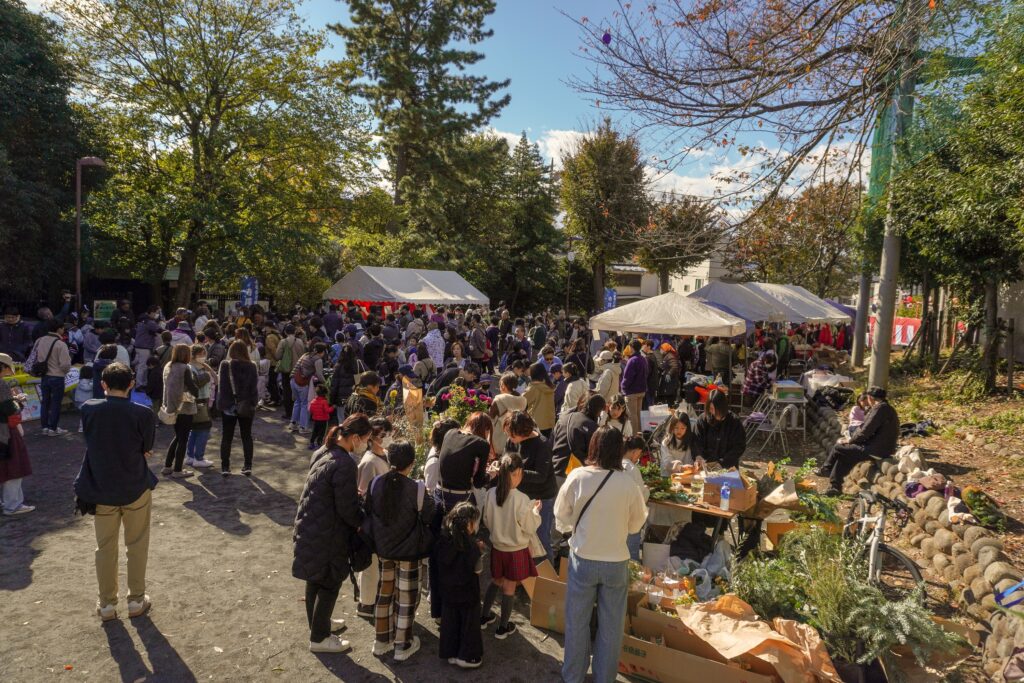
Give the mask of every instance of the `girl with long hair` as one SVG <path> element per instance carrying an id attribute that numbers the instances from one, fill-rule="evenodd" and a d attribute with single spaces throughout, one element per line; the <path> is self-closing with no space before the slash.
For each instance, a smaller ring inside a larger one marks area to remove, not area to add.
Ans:
<path id="1" fill-rule="evenodd" d="M 621 432 L 624 439 L 628 439 L 634 435 L 625 396 L 616 393 L 612 398 L 606 408 L 604 415 L 604 424 Z"/>
<path id="2" fill-rule="evenodd" d="M 464 669 L 473 669 L 481 666 L 483 650 L 481 630 L 480 575 L 482 571 L 482 543 L 477 538 L 481 514 L 479 509 L 471 502 L 458 503 L 445 517 L 436 547 L 436 553 L 442 589 L 447 596 L 442 609 L 438 657 Z"/>
<path id="3" fill-rule="evenodd" d="M 662 475 L 667 476 L 681 469 L 683 465 L 692 464 L 693 460 L 691 451 L 692 435 L 691 422 L 688 414 L 684 411 L 680 410 L 668 420 L 664 437 L 661 443 L 660 454 L 660 463 Z"/>
<path id="4" fill-rule="evenodd" d="M 183 344 L 171 347 L 170 360 L 163 370 L 163 407 L 166 412 L 175 414 L 174 437 L 169 445 L 162 474 L 178 478 L 186 478 L 195 475 L 192 471 L 183 471 L 188 439 L 197 410 L 196 399 L 199 391 L 191 365 L 191 346 Z"/>
<path id="5" fill-rule="evenodd" d="M 516 625 L 509 621 L 516 588 L 524 579 L 538 575 L 530 550 L 530 543 L 541 523 L 541 500 L 534 501 L 517 489 L 523 478 L 523 462 L 518 454 L 506 453 L 499 461 L 496 487 L 486 490 L 483 506 L 483 523 L 490 530 L 492 583 L 485 594 L 481 627 L 485 628 L 499 618 L 491 610 L 499 591 L 501 592 L 500 622 L 495 634 L 496 638 L 503 639 L 516 632 Z"/>
<path id="6" fill-rule="evenodd" d="M 373 479 L 366 494 L 365 506 L 378 559 L 379 580 L 376 593 L 376 638 L 373 648 L 373 655 L 380 656 L 394 650 L 395 661 L 407 661 L 420 647 L 420 638 L 412 634 L 420 593 L 420 569 L 422 559 L 430 553 L 424 548 L 422 535 L 434 514 L 433 501 L 426 495 L 425 486 L 409 478 L 415 464 L 415 446 L 405 440 L 391 443 L 386 454 L 390 471 Z"/>

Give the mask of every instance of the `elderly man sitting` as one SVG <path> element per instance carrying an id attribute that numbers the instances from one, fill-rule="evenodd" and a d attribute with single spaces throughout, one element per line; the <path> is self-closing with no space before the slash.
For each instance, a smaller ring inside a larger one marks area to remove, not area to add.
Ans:
<path id="1" fill-rule="evenodd" d="M 871 459 L 884 459 L 892 456 L 896 450 L 900 431 L 900 422 L 895 409 L 888 403 L 886 391 L 878 387 L 872 387 L 867 391 L 869 409 L 864 422 L 848 439 L 842 439 L 836 443 L 826 461 L 818 471 L 819 476 L 829 476 L 830 487 L 826 495 L 840 495 L 843 480 L 857 463 Z"/>

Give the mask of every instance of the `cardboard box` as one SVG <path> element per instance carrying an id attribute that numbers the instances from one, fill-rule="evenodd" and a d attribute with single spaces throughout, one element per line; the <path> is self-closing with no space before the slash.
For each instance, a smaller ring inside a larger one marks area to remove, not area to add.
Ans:
<path id="1" fill-rule="evenodd" d="M 558 574 L 549 562 L 545 561 L 537 566 L 538 576 L 525 579 L 522 584 L 531 600 L 530 623 L 537 628 L 561 633 L 565 633 L 565 609 L 568 574 L 568 560 L 563 557 Z M 645 596 L 644 592 L 629 591 L 626 608 L 631 612 L 635 610 L 637 605 Z"/>
<path id="2" fill-rule="evenodd" d="M 737 512 L 747 511 L 757 503 L 757 488 L 738 471 L 733 470 L 720 477 L 711 477 L 706 480 L 703 491 L 703 502 L 713 507 L 719 507 L 721 500 L 721 489 L 723 485 L 730 485 L 729 510 Z"/>
<path id="3" fill-rule="evenodd" d="M 626 625 L 633 633 L 624 635 L 619 661 L 619 672 L 646 681 L 673 683 L 684 681 L 704 681 L 716 683 L 777 683 L 777 678 L 748 671 L 735 664 L 718 661 L 688 652 L 684 649 L 693 641 L 701 642 L 693 636 L 688 637 L 676 631 L 666 631 L 656 625 L 636 623 L 631 618 Z M 649 642 L 661 638 L 665 644 Z"/>
<path id="4" fill-rule="evenodd" d="M 531 624 L 536 627 L 561 633 L 565 632 L 565 607 L 568 572 L 568 560 L 563 558 L 560 564 L 561 573 L 556 573 L 551 564 L 546 561 L 537 566 L 538 576 L 526 579 L 522 583 L 531 600 Z"/>
<path id="5" fill-rule="evenodd" d="M 781 522 L 771 521 L 765 522 L 765 534 L 774 547 L 778 547 L 781 537 L 799 526 L 813 526 L 820 527 L 833 534 L 840 534 L 843 529 L 843 524 L 824 522 L 814 522 L 799 524 L 793 521 L 785 521 Z"/>

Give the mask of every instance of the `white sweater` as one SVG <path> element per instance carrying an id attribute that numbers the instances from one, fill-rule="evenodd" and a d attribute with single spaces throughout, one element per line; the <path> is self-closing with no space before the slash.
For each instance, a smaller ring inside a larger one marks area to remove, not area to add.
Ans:
<path id="1" fill-rule="evenodd" d="M 645 502 L 649 501 L 650 495 L 650 489 L 644 482 L 642 474 L 639 467 L 634 463 L 626 458 L 622 460 L 623 471 L 630 475 L 640 490 Z"/>
<path id="2" fill-rule="evenodd" d="M 557 529 L 564 533 L 572 532 L 570 547 L 573 553 L 587 560 L 609 562 L 623 562 L 630 559 L 625 537 L 641 530 L 648 514 L 643 497 L 632 476 L 622 471 L 614 471 L 604 486 L 596 496 L 578 525 L 577 520 L 588 500 L 594 495 L 609 471 L 593 466 L 575 468 L 568 476 L 557 496 L 554 509 Z"/>
<path id="3" fill-rule="evenodd" d="M 528 547 L 531 539 L 540 525 L 541 519 L 539 512 L 534 509 L 534 502 L 528 496 L 517 489 L 512 490 L 503 505 L 499 506 L 497 500 L 497 488 L 487 489 L 484 499 L 482 517 L 483 523 L 491 532 L 490 540 L 496 550 L 504 552 L 515 552 Z"/>

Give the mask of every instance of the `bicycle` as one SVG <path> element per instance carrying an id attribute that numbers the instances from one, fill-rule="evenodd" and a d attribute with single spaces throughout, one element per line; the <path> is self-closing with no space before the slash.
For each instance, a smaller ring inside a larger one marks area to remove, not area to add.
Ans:
<path id="1" fill-rule="evenodd" d="M 900 600 L 906 598 L 925 583 L 920 569 L 913 560 L 902 552 L 884 542 L 887 517 L 890 510 L 895 511 L 895 522 L 901 531 L 910 520 L 911 510 L 905 503 L 868 491 L 861 491 L 851 506 L 843 532 L 845 537 L 857 539 L 863 542 L 865 551 L 868 555 L 868 580 L 879 588 L 889 600 Z M 881 508 L 878 514 L 871 514 L 876 503 Z M 922 589 L 921 596 L 922 603 L 927 595 Z"/>

